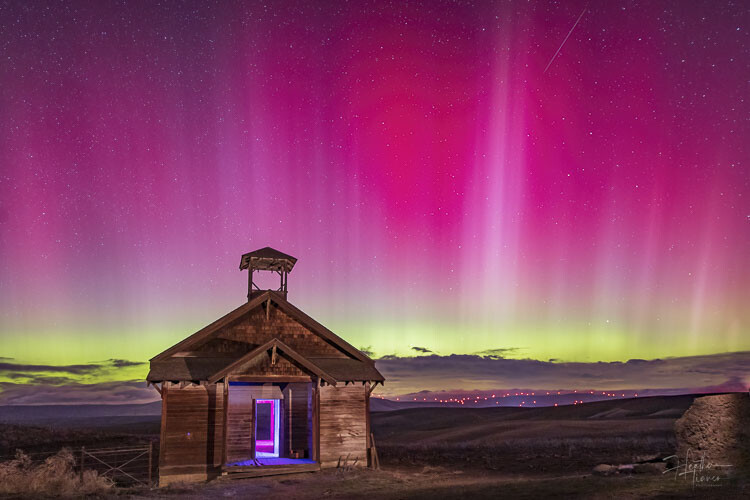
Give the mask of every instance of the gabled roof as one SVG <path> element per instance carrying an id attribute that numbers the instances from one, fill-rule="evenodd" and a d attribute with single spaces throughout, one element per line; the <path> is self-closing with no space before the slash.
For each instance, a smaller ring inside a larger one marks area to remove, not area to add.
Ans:
<path id="1" fill-rule="evenodd" d="M 362 361 L 370 363 L 374 363 L 374 361 L 340 337 L 308 315 L 285 299 L 281 294 L 271 291 L 272 299 L 279 307 L 284 312 L 304 326 L 321 337 L 335 345 L 354 357 Z"/>
<path id="2" fill-rule="evenodd" d="M 208 338 L 220 329 L 269 300 L 278 305 L 280 309 L 311 331 L 353 357 L 365 363 L 374 363 L 371 359 L 309 316 L 286 300 L 283 295 L 272 291 L 266 291 L 190 336 L 154 357 L 150 361 L 164 360 L 177 352 L 181 351 L 198 342 Z"/>
<path id="3" fill-rule="evenodd" d="M 237 319 L 246 313 L 259 306 L 269 298 L 268 292 L 260 295 L 223 316 L 200 330 L 157 355 L 150 360 L 162 360 L 209 336 L 213 333 Z"/>
<path id="4" fill-rule="evenodd" d="M 200 358 L 196 357 L 174 357 L 158 361 L 151 361 L 150 370 L 146 379 L 150 382 L 175 381 L 203 381 L 232 362 L 233 358 L 221 357 L 223 358 L 211 357 Z"/>
<path id="5" fill-rule="evenodd" d="M 335 386 L 337 382 L 356 381 L 367 381 L 384 382 L 384 377 L 380 374 L 372 363 L 366 363 L 355 359 L 337 358 L 306 358 L 278 339 L 273 339 L 238 358 L 194 357 L 174 357 L 163 360 L 152 360 L 151 369 L 147 377 L 148 382 L 175 381 L 206 381 L 210 383 L 215 383 L 243 365 L 261 355 L 265 354 L 275 346 L 281 354 L 297 363 L 310 373 Z"/>
<path id="6" fill-rule="evenodd" d="M 285 355 L 296 362 L 308 371 L 316 375 L 325 381 L 335 386 L 336 382 L 335 378 L 331 376 L 315 364 L 311 362 L 278 339 L 275 338 L 270 341 L 258 347 L 214 373 L 207 379 L 210 384 L 216 382 L 244 364 L 259 356 L 267 353 L 267 351 L 275 347 Z"/>
<path id="7" fill-rule="evenodd" d="M 239 268 L 242 270 L 251 267 L 255 269 L 281 271 L 291 272 L 298 258 L 296 258 L 284 253 L 269 247 L 264 248 L 247 253 L 242 255 Z"/>

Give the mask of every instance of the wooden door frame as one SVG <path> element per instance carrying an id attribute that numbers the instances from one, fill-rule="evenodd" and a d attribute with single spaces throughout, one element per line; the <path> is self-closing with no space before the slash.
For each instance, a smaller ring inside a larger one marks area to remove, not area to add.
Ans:
<path id="1" fill-rule="evenodd" d="M 302 382 L 309 383 L 312 394 L 312 428 L 307 431 L 312 433 L 312 441 L 311 458 L 320 464 L 320 379 L 312 380 L 299 380 L 295 379 L 289 382 Z M 222 467 L 227 466 L 228 450 L 228 420 L 230 392 L 230 380 L 228 375 L 224 380 L 223 397 L 224 404 L 223 427 Z M 250 450 L 250 460 L 256 459 L 256 424 L 257 426 L 256 404 L 254 398 L 251 407 Z M 282 451 L 285 444 L 279 435 L 279 454 L 282 455 Z M 280 428 L 285 425 L 286 419 L 280 414 Z M 285 401 L 280 403 L 280 408 L 286 409 Z M 237 380 L 243 382 L 252 382 L 243 376 L 243 380 Z M 290 383 L 277 380 L 272 381 L 275 383 Z M 166 400 L 166 391 L 165 389 L 163 399 Z M 257 382 L 270 382 L 267 379 Z M 291 437 L 291 428 L 287 430 Z"/>
<path id="2" fill-rule="evenodd" d="M 312 459 L 321 464 L 320 451 L 320 381 L 318 378 L 312 385 L 313 394 L 312 395 L 312 405 L 313 417 L 312 428 L 311 430 L 313 434 L 312 445 Z"/>
<path id="3" fill-rule="evenodd" d="M 250 450 L 250 454 L 251 460 L 256 460 L 256 428 L 257 424 L 256 405 L 256 401 L 253 397 L 251 405 L 251 417 L 250 442 L 251 443 Z"/>

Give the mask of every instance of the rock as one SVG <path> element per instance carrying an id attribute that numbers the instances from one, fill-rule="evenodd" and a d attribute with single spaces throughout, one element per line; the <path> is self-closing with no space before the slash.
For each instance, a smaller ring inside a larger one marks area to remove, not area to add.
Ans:
<path id="1" fill-rule="evenodd" d="M 612 465 L 604 464 L 599 464 L 593 468 L 593 474 L 598 475 L 605 476 L 617 473 L 617 467 Z"/>
<path id="2" fill-rule="evenodd" d="M 632 464 L 622 464 L 617 467 L 618 474 L 619 473 L 633 473 L 634 471 L 634 465 Z"/>
<path id="3" fill-rule="evenodd" d="M 734 470 L 745 468 L 750 469 L 750 460 L 745 452 L 750 446 L 750 434 L 747 430 L 750 426 L 750 399 L 745 393 L 731 393 L 727 394 L 708 395 L 696 398 L 680 419 L 675 422 L 675 435 L 677 439 L 677 447 L 676 454 L 682 464 L 687 460 L 688 454 L 696 460 L 705 456 L 705 460 L 715 463 L 731 465 Z"/>
<path id="4" fill-rule="evenodd" d="M 662 462 L 647 462 L 649 463 L 634 464 L 633 471 L 635 473 L 642 474 L 640 473 L 653 474 L 659 474 L 663 473 L 666 469 L 666 463 Z"/>
<path id="5" fill-rule="evenodd" d="M 661 460 L 663 456 L 664 455 L 658 454 L 654 454 L 650 455 L 638 456 L 634 458 L 634 463 L 638 463 L 657 462 Z"/>

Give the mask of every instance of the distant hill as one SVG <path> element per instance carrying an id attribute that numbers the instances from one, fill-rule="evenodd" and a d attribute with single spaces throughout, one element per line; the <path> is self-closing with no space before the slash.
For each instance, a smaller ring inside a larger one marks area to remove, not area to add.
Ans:
<path id="1" fill-rule="evenodd" d="M 432 421 L 442 415 L 453 415 L 458 411 L 464 418 L 472 418 L 473 414 L 505 419 L 533 419 L 538 420 L 557 419 L 605 419 L 638 418 L 664 418 L 679 417 L 699 395 L 683 395 L 679 396 L 658 396 L 590 402 L 584 404 L 537 407 L 505 407 L 489 406 L 481 407 L 456 405 L 450 406 L 437 402 L 399 401 L 377 398 L 371 398 L 370 406 L 372 413 L 397 413 L 389 418 L 400 419 L 398 413 L 403 412 L 411 418 L 427 418 Z M 0 422 L 38 424 L 48 425 L 57 422 L 69 424 L 73 421 L 82 422 L 97 422 L 97 427 L 104 424 L 108 419 L 137 422 L 154 420 L 146 417 L 158 417 L 161 413 L 161 400 L 146 404 L 96 405 L 50 405 L 0 406 Z"/>
<path id="2" fill-rule="evenodd" d="M 161 415 L 161 400 L 152 403 L 140 404 L 126 404 L 108 405 L 104 404 L 70 405 L 37 405 L 0 406 L 0 422 L 13 423 L 52 423 L 59 420 L 74 420 L 105 417 L 133 417 L 156 416 Z"/>
<path id="3" fill-rule="evenodd" d="M 108 417 L 140 417 L 159 416 L 161 412 L 161 400 L 150 403 L 142 404 L 104 404 L 66 405 L 24 405 L 0 406 L 0 422 L 8 423 L 49 424 L 64 421 L 68 424 L 73 420 L 78 421 L 101 419 Z M 391 411 L 409 408 L 439 406 L 441 403 L 403 402 L 377 398 L 371 398 L 371 412 Z"/>
<path id="4" fill-rule="evenodd" d="M 370 399 L 370 411 L 375 412 L 392 411 L 413 408 L 435 407 L 444 406 L 440 403 L 422 402 L 403 402 L 386 399 L 376 398 L 374 397 Z"/>
<path id="5" fill-rule="evenodd" d="M 386 411 L 374 411 L 372 418 L 373 431 L 381 443 L 399 446 L 403 444 L 450 443 L 466 444 L 470 443 L 511 442 L 515 440 L 554 439 L 594 439 L 606 435 L 640 433 L 644 439 L 672 435 L 673 422 L 682 415 L 699 395 L 683 395 L 621 399 L 555 407 L 526 408 L 520 407 L 412 407 L 404 409 L 394 409 L 392 405 L 388 405 Z M 402 403 L 408 405 L 415 405 L 420 403 Z"/>
<path id="6" fill-rule="evenodd" d="M 483 407 L 477 408 L 468 406 L 452 407 L 436 406 L 429 403 L 409 402 L 395 402 L 387 400 L 379 400 L 382 409 L 375 409 L 375 399 L 371 400 L 371 411 L 386 411 L 391 413 L 387 418 L 399 418 L 397 414 L 419 419 L 418 415 L 453 415 L 457 412 L 465 418 L 469 415 L 493 416 L 491 418 L 549 420 L 572 419 L 671 418 L 679 416 L 690 406 L 695 398 L 703 395 L 682 395 L 678 396 L 657 396 L 590 402 L 582 404 L 553 407 Z"/>

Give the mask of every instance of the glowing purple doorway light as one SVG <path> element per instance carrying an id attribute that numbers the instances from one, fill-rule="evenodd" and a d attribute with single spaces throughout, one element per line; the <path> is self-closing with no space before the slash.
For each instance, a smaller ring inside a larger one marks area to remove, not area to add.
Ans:
<path id="1" fill-rule="evenodd" d="M 256 400 L 256 416 L 261 415 L 261 405 L 268 405 L 268 410 L 270 413 L 268 421 L 261 422 L 261 418 L 256 418 L 256 457 L 279 457 L 279 399 L 265 399 L 263 400 Z"/>

